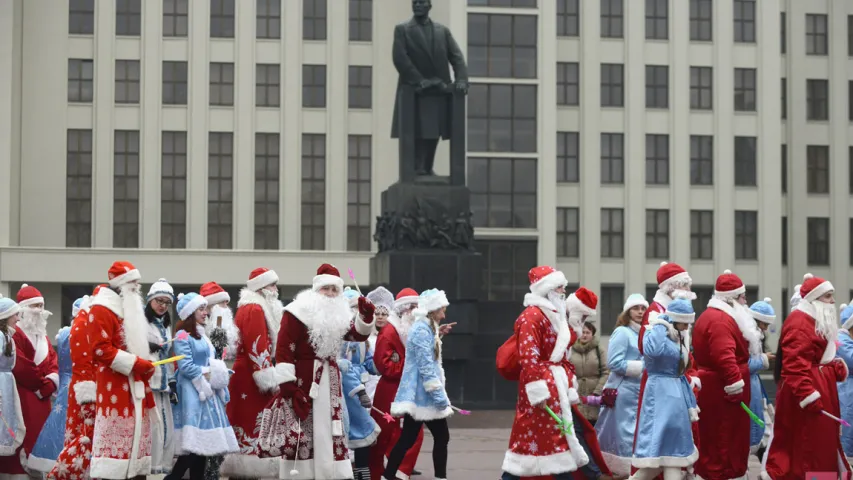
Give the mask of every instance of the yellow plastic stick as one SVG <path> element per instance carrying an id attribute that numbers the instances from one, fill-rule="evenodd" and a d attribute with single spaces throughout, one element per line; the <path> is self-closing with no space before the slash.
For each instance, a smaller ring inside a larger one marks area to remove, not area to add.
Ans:
<path id="1" fill-rule="evenodd" d="M 177 355 L 179 356 L 175 356 L 162 360 L 151 363 L 155 366 L 176 362 L 186 357 L 184 356 L 186 355 Z"/>

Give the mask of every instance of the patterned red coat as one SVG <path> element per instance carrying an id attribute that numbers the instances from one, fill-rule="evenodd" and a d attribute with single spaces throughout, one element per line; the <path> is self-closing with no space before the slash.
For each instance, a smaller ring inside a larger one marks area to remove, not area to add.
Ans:
<path id="1" fill-rule="evenodd" d="M 776 413 L 774 427 L 767 450 L 766 472 L 762 472 L 762 478 L 771 478 L 775 480 L 806 478 L 806 472 L 837 472 L 840 478 L 842 473 L 852 471 L 840 444 L 839 425 L 833 420 L 821 414 L 819 410 L 824 410 L 835 416 L 841 416 L 836 382 L 842 382 L 847 379 L 848 371 L 844 361 L 836 357 L 836 342 L 830 342 L 815 333 L 814 309 L 809 302 L 801 301 L 784 322 L 779 342 L 782 350 L 782 376 L 776 396 Z"/>
<path id="2" fill-rule="evenodd" d="M 718 480 L 738 478 L 747 473 L 749 455 L 750 419 L 739 404 L 743 401 L 748 404 L 750 397 L 750 388 L 748 363 L 750 355 L 749 346 L 734 318 L 735 313 L 733 307 L 713 297 L 707 308 L 695 322 L 693 337 L 694 353 L 702 388 L 696 400 L 700 411 L 699 428 L 702 441 L 699 450 L 699 458 L 694 467 L 696 474 L 707 480 Z"/>
<path id="3" fill-rule="evenodd" d="M 16 381 L 26 432 L 23 443 L 19 450 L 19 456 L 0 457 L 0 473 L 17 474 L 26 473 L 21 464 L 28 456 L 32 450 L 44 424 L 51 412 L 51 397 L 58 388 L 58 357 L 46 335 L 37 337 L 37 345 L 33 344 L 29 337 L 20 327 L 16 326 L 13 340 L 15 344 L 16 360 L 13 372 Z"/>

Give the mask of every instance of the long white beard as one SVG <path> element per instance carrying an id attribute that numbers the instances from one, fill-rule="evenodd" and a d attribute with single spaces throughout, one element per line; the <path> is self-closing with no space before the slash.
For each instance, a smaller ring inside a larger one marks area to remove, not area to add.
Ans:
<path id="1" fill-rule="evenodd" d="M 279 299 L 279 294 L 278 290 L 269 290 L 263 289 L 261 293 L 267 303 L 272 314 L 273 320 L 272 322 L 267 322 L 269 333 L 271 347 L 273 350 L 278 338 L 278 331 L 280 328 L 281 321 L 284 310 L 284 306 Z"/>
<path id="2" fill-rule="evenodd" d="M 28 307 L 24 307 L 19 321 L 18 326 L 29 336 L 37 338 L 47 335 L 46 329 L 48 317 L 53 314 L 47 310 Z"/>
<path id="3" fill-rule="evenodd" d="M 147 337 L 148 322 L 144 312 L 144 302 L 141 294 L 140 285 L 127 284 L 119 287 L 119 294 L 121 299 L 123 315 L 122 322 L 122 338 L 127 348 L 127 352 L 143 358 L 148 358 L 149 352 Z"/>
<path id="4" fill-rule="evenodd" d="M 310 304 L 310 318 L 309 339 L 318 358 L 328 358 L 337 357 L 344 341 L 344 337 L 351 328 L 353 315 L 346 298 L 341 295 L 334 297 L 328 297 L 316 292 L 311 292 L 309 300 Z"/>
<path id="5" fill-rule="evenodd" d="M 404 346 L 406 345 L 408 334 L 414 322 L 415 318 L 413 314 L 410 312 L 399 317 L 395 325 L 399 337 Z"/>
<path id="6" fill-rule="evenodd" d="M 835 304 L 831 304 L 819 301 L 815 301 L 810 303 L 816 309 L 815 326 L 815 333 L 829 341 L 836 342 L 838 334 L 838 325 L 837 312 Z"/>
<path id="7" fill-rule="evenodd" d="M 733 307 L 735 313 L 734 318 L 743 336 L 747 341 L 749 345 L 749 355 L 753 356 L 761 354 L 761 337 L 760 332 L 749 310 L 746 306 L 735 301 L 729 304 Z"/>

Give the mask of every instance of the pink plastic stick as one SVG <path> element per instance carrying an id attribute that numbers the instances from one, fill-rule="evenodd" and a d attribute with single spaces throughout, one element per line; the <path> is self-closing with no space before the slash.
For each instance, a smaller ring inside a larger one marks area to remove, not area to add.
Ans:
<path id="1" fill-rule="evenodd" d="M 850 427 L 850 423 L 845 420 L 835 416 L 831 414 L 824 410 L 822 410 L 821 413 L 830 418 L 843 425 L 843 426 Z"/>
<path id="2" fill-rule="evenodd" d="M 468 410 L 460 409 L 454 406 L 451 406 L 452 409 L 456 411 L 460 414 L 464 416 L 471 415 L 472 412 Z"/>

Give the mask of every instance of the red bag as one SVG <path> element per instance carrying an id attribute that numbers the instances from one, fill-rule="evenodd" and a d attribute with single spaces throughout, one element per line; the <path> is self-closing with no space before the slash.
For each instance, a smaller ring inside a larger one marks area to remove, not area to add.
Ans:
<path id="1" fill-rule="evenodd" d="M 496 366 L 499 373 L 506 379 L 512 381 L 518 381 L 521 373 L 521 366 L 518 351 L 517 338 L 517 334 L 514 332 L 505 343 L 498 348 L 496 358 Z"/>

